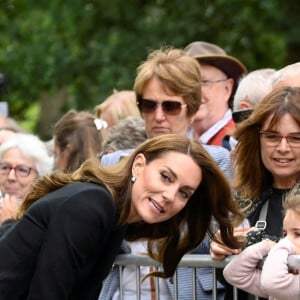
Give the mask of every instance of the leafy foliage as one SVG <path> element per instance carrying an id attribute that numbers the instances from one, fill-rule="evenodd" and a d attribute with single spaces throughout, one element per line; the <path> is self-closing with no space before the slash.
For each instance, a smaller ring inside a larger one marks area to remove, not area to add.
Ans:
<path id="1" fill-rule="evenodd" d="M 57 119 L 69 108 L 92 110 L 95 105 L 101 102 L 115 89 L 131 89 L 138 64 L 145 59 L 149 51 L 167 45 L 183 48 L 189 43 L 196 40 L 205 40 L 219 45 L 232 55 L 240 59 L 251 70 L 263 67 L 271 67 L 278 68 L 290 62 L 290 57 L 295 58 L 294 50 L 299 48 L 296 26 L 298 16 L 295 12 L 300 4 L 285 4 L 283 9 L 280 0 L 250 0 L 244 3 L 237 0 L 191 0 L 187 1 L 177 0 L 170 1 L 164 0 L 135 1 L 131 0 L 70 0 L 60 1 L 0 0 L 0 41 L 1 47 L 0 51 L 1 71 L 9 78 L 10 92 L 9 102 L 11 115 L 19 120 L 25 119 L 27 110 L 41 112 L 32 130 L 48 138 L 51 134 L 51 125 L 39 126 L 44 122 L 52 123 Z M 290 9 L 294 9 L 290 18 L 286 16 Z M 30 108 L 37 105 L 44 106 L 39 109 Z"/>

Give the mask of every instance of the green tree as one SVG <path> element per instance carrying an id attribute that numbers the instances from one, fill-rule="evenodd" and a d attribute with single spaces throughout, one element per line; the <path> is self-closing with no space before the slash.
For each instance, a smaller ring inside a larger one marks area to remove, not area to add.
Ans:
<path id="1" fill-rule="evenodd" d="M 167 45 L 182 48 L 193 40 L 204 40 L 218 44 L 230 54 L 240 59 L 250 70 L 263 67 L 271 67 L 278 68 L 290 62 L 290 58 L 296 58 L 294 49 L 299 50 L 296 28 L 298 3 L 283 4 L 278 0 L 250 0 L 245 4 L 237 0 L 175 0 L 171 1 L 161 0 L 135 1 L 111 0 L 80 0 L 50 1 L 0 0 L 0 31 L 5 34 L 0 34 L 0 71 L 7 75 L 10 85 L 10 95 L 9 102 L 11 115 L 20 121 L 29 120 L 28 127 L 46 139 L 51 136 L 53 123 L 69 108 L 83 109 L 92 111 L 94 106 L 102 101 L 115 89 L 131 89 L 138 64 L 145 59 L 149 51 Z M 290 18 L 285 15 L 290 10 L 294 10 Z"/>

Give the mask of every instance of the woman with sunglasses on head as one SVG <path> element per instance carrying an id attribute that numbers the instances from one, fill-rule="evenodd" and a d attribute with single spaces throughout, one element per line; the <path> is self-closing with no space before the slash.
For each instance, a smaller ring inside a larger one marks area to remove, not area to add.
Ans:
<path id="1" fill-rule="evenodd" d="M 54 172 L 38 181 L 33 185 L 20 209 L 20 218 L 14 227 L 0 239 L 0 257 L 5 259 L 0 259 L 0 300 L 23 299 L 61 300 L 66 299 L 97 299 L 101 289 L 102 281 L 109 271 L 118 252 L 123 239 L 133 240 L 142 239 L 149 241 L 149 255 L 163 264 L 164 270 L 155 276 L 171 277 L 183 255 L 196 247 L 208 235 L 212 236 L 210 225 L 212 217 L 218 222 L 221 229 L 223 240 L 232 247 L 239 246 L 240 242 L 233 235 L 233 218 L 241 218 L 232 199 L 231 190 L 226 179 L 215 163 L 198 142 L 176 135 L 166 135 L 148 140 L 142 144 L 128 157 L 115 166 L 103 167 L 95 160 L 87 160 L 73 173 Z M 217 205 L 222 200 L 223 206 Z"/>
<path id="2" fill-rule="evenodd" d="M 201 76 L 199 63 L 193 58 L 187 55 L 181 49 L 167 48 L 164 48 L 151 52 L 145 61 L 138 67 L 133 89 L 137 96 L 137 105 L 145 122 L 145 127 L 148 138 L 152 138 L 170 133 L 177 134 L 181 136 L 187 136 L 189 128 L 201 102 Z M 199 268 L 197 271 L 197 298 L 204 300 L 210 300 L 212 296 L 213 285 L 211 268 Z M 219 166 L 227 177 L 231 178 L 231 164 L 228 150 L 221 147 L 204 145 L 204 147 L 217 162 Z M 118 299 L 119 295 L 118 275 L 118 270 L 116 267 L 108 278 L 100 298 L 101 300 Z M 188 268 L 180 268 L 178 281 L 180 285 L 178 290 L 180 299 L 192 299 L 191 273 Z M 123 286 L 124 295 L 126 300 L 136 296 L 135 274 L 135 270 L 127 266 L 124 270 L 126 281 Z M 174 283 L 170 280 L 160 282 L 160 300 L 172 299 L 174 291 Z M 131 244 L 123 249 L 126 253 L 129 249 L 133 253 L 139 253 L 147 251 L 146 243 L 139 241 Z M 102 156 L 101 164 L 107 164 L 118 160 L 123 151 Z M 150 299 L 150 292 L 153 288 L 149 281 L 144 281 L 141 286 L 141 290 L 143 299 Z M 208 254 L 209 248 L 207 244 L 203 243 L 196 249 L 197 253 Z M 221 300 L 223 287 L 219 285 L 219 296 Z M 114 282 L 116 286 L 112 286 L 111 282 Z"/>
<path id="3" fill-rule="evenodd" d="M 29 134 L 19 133 L 15 133 L 12 137 L 0 145 L 0 190 L 2 195 L 0 209 L 0 223 L 3 223 L 0 227 L 0 236 L 13 223 L 20 203 L 25 197 L 29 190 L 31 184 L 43 175 L 52 171 L 53 165 L 53 158 L 49 156 L 45 144 L 36 136 Z"/>
<path id="4" fill-rule="evenodd" d="M 248 217 L 251 226 L 255 226 L 259 220 L 265 227 L 265 235 L 274 239 L 282 237 L 282 224 L 283 220 L 282 209 L 283 200 L 286 194 L 299 181 L 300 171 L 300 88 L 285 87 L 273 91 L 264 98 L 257 106 L 249 117 L 239 125 L 234 133 L 234 137 L 238 140 L 235 157 L 234 166 L 235 173 L 234 182 L 234 186 L 237 192 L 238 201 Z M 231 248 L 212 242 L 211 245 L 211 254 L 213 259 L 224 259 L 226 255 L 237 254 L 240 250 Z M 232 294 L 229 289 L 225 299 L 232 299 Z M 239 299 L 246 299 L 247 295 L 242 295 L 242 291 Z"/>

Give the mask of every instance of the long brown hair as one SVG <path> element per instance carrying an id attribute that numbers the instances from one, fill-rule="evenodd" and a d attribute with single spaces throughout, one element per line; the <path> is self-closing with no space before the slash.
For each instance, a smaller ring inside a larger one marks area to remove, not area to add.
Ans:
<path id="1" fill-rule="evenodd" d="M 87 159 L 95 157 L 102 151 L 103 135 L 102 135 L 106 128 L 98 129 L 94 122 L 95 116 L 85 111 L 77 111 L 72 109 L 62 116 L 57 122 L 54 127 L 54 137 L 55 145 L 62 151 L 68 151 L 66 158 L 66 166 L 63 172 L 72 172 L 78 168 Z"/>
<path id="2" fill-rule="evenodd" d="M 169 152 L 173 151 L 186 154 L 192 158 L 202 171 L 202 180 L 194 193 L 189 199 L 187 204 L 177 215 L 166 221 L 154 224 L 148 224 L 144 222 L 129 224 L 126 239 L 135 240 L 142 238 L 150 239 L 148 246 L 150 256 L 162 263 L 165 272 L 157 275 L 164 277 L 172 276 L 182 256 L 196 247 L 201 243 L 207 234 L 214 240 L 214 233 L 211 225 L 214 220 L 219 224 L 222 239 L 225 244 L 233 248 L 241 247 L 241 243 L 233 236 L 233 217 L 241 217 L 232 198 L 230 186 L 226 178 L 222 173 L 216 163 L 198 142 L 175 134 L 169 134 L 150 139 L 140 145 L 128 158 L 123 160 L 118 164 L 108 167 L 103 167 L 94 161 L 86 161 L 74 174 L 66 174 L 57 172 L 42 179 L 34 185 L 21 207 L 21 214 L 35 201 L 44 195 L 69 183 L 76 181 L 94 182 L 105 186 L 111 194 L 120 212 L 119 224 L 125 224 L 130 213 L 132 184 L 131 180 L 133 163 L 136 156 L 141 153 L 145 156 L 147 164 Z M 161 243 L 156 243 L 158 238 Z M 188 177 L 194 174 L 187 174 Z"/>

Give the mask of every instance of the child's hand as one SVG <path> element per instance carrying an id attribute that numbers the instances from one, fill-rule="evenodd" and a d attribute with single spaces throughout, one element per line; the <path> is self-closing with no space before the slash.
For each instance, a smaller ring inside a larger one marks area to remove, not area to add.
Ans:
<path id="1" fill-rule="evenodd" d="M 266 246 L 269 250 L 270 251 L 276 244 L 277 243 L 271 240 L 266 239 L 265 241 L 264 239 L 264 242 Z"/>

